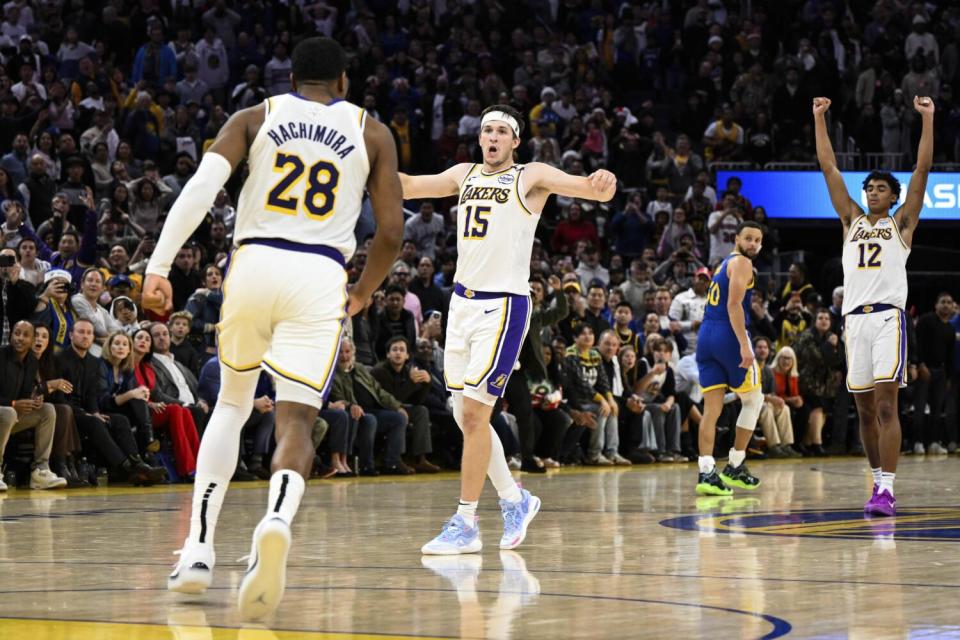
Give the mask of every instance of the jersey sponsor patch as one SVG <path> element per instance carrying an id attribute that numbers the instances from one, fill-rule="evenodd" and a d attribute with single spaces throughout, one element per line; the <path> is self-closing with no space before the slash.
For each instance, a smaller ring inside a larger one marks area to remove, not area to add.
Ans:
<path id="1" fill-rule="evenodd" d="M 506 174 L 498 177 L 498 181 L 500 184 L 507 185 L 514 183 L 514 176 L 511 174 Z"/>

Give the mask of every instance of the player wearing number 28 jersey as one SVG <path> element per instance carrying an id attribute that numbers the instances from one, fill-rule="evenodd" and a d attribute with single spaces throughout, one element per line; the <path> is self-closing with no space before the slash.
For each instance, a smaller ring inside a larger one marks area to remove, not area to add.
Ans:
<path id="1" fill-rule="evenodd" d="M 933 158 L 933 102 L 930 98 L 914 96 L 914 106 L 922 121 L 916 168 L 910 180 L 904 203 L 890 214 L 900 197 L 901 185 L 891 173 L 873 171 L 862 183 L 867 213 L 851 198 L 838 168 L 827 129 L 826 114 L 831 102 L 828 98 L 813 98 L 813 109 L 817 154 L 832 203 L 842 223 L 843 231 L 842 261 L 844 276 L 844 299 L 842 307 L 848 373 L 846 386 L 855 396 L 862 440 L 874 477 L 873 494 L 863 509 L 873 515 L 893 516 L 897 510 L 893 487 L 901 442 L 897 404 L 899 388 L 907 385 L 907 320 L 904 310 L 907 299 L 906 263 L 924 201 L 926 184 Z"/>
<path id="2" fill-rule="evenodd" d="M 608 171 L 600 170 L 588 177 L 572 176 L 545 164 L 514 165 L 514 150 L 519 146 L 523 123 L 522 116 L 509 105 L 494 105 L 483 111 L 479 139 L 483 164 L 459 164 L 436 176 L 400 176 L 405 200 L 458 195 L 457 220 L 457 261 L 455 293 L 450 305 L 444 365 L 447 386 L 453 394 L 455 420 L 464 432 L 460 506 L 439 535 L 421 548 L 424 554 L 451 554 L 479 552 L 481 546 L 475 508 L 488 474 L 500 497 L 505 527 L 499 547 L 511 550 L 522 542 L 528 525 L 539 509 L 540 501 L 512 479 L 499 439 L 489 424 L 494 401 L 503 394 L 518 357 L 530 318 L 529 267 L 535 232 L 543 206 L 551 193 L 606 202 L 614 196 L 617 179 Z"/>
<path id="3" fill-rule="evenodd" d="M 241 428 L 251 413 L 260 369 L 268 371 L 276 380 L 276 451 L 273 457 L 267 514 L 254 531 L 249 565 L 239 590 L 239 607 L 243 619 L 260 620 L 274 611 L 283 595 L 291 526 L 313 464 L 312 425 L 330 387 L 346 313 L 358 311 L 383 279 L 398 252 L 403 226 L 395 144 L 386 127 L 343 99 L 347 90 L 346 57 L 338 42 L 325 38 L 308 38 L 297 45 L 292 57 L 291 91 L 231 116 L 176 202 L 166 222 L 147 271 L 143 300 L 161 311 L 169 310 L 170 288 L 166 278 L 173 257 L 197 227 L 232 172 L 246 159 L 250 170 L 240 194 L 234 247 L 223 287 L 224 299 L 218 330 L 221 390 L 202 442 L 198 458 L 190 531 L 167 587 L 176 592 L 201 593 L 209 586 L 214 562 L 213 536 L 225 490 L 236 466 Z M 378 228 L 363 273 L 348 295 L 344 265 L 355 249 L 354 233 L 365 188 L 369 191 Z"/>

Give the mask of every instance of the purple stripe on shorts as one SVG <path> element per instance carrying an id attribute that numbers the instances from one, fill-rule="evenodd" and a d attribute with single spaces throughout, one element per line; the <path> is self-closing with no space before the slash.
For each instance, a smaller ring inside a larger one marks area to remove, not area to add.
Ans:
<path id="1" fill-rule="evenodd" d="M 494 364 L 486 378 L 486 389 L 489 394 L 499 397 L 503 395 L 507 381 L 515 366 L 528 328 L 531 309 L 531 304 L 528 296 L 510 296 L 506 322 L 499 350 L 495 357 Z"/>
<path id="2" fill-rule="evenodd" d="M 900 310 L 898 320 L 900 326 L 899 345 L 899 367 L 894 379 L 902 382 L 906 382 L 907 358 L 907 320 L 905 312 Z"/>

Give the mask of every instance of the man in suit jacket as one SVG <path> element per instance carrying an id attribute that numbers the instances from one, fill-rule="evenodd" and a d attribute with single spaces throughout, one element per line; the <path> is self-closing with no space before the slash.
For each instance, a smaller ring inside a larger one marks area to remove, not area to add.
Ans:
<path id="1" fill-rule="evenodd" d="M 171 342 L 169 330 L 165 324 L 158 322 L 149 326 L 153 344 L 152 361 L 156 375 L 156 391 L 161 402 L 182 404 L 190 411 L 198 428 L 201 432 L 206 424 L 210 410 L 209 405 L 198 394 L 198 380 L 188 368 L 176 360 L 170 351 Z"/>

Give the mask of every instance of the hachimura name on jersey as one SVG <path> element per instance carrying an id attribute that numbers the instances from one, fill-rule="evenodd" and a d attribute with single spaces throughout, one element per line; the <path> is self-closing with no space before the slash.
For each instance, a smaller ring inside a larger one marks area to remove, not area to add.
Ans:
<path id="1" fill-rule="evenodd" d="M 239 198 L 235 242 L 256 238 L 279 238 L 305 244 L 324 245 L 338 249 L 348 261 L 355 249 L 354 233 L 369 172 L 369 163 L 363 133 L 366 114 L 362 109 L 346 101 L 338 100 L 326 105 L 290 93 L 269 98 L 266 102 L 264 121 L 249 150 L 248 159 L 250 171 Z"/>
<path id="2" fill-rule="evenodd" d="M 458 260 L 455 280 L 470 290 L 510 293 L 525 296 L 529 294 L 529 266 L 535 232 L 540 216 L 531 212 L 524 201 L 522 181 L 523 165 L 514 165 L 502 171 L 490 174 L 483 173 L 480 165 L 474 165 L 462 182 L 458 202 L 457 237 Z"/>

